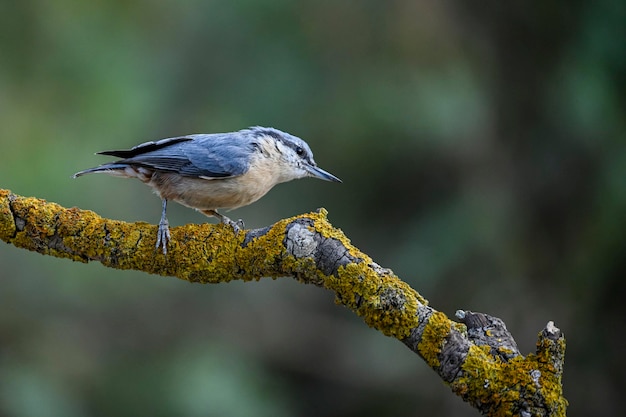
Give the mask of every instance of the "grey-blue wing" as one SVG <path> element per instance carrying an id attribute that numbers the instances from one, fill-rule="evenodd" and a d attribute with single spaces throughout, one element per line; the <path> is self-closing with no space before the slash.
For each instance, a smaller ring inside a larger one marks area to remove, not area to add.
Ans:
<path id="1" fill-rule="evenodd" d="M 249 166 L 249 158 L 254 149 L 249 140 L 236 133 L 188 135 L 183 137 L 171 138 L 139 145 L 127 151 L 107 151 L 101 153 L 125 158 L 117 162 L 143 166 L 158 170 L 176 172 L 184 176 L 214 178 L 221 178 L 241 175 L 247 171 Z"/>

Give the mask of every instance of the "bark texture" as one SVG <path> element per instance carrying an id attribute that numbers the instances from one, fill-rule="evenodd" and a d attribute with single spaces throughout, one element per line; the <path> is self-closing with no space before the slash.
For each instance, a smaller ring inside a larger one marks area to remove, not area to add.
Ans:
<path id="1" fill-rule="evenodd" d="M 381 267 L 351 244 L 347 237 L 328 222 L 324 209 L 282 220 L 269 227 L 235 233 L 231 227 L 221 224 L 188 225 L 171 229 L 172 237 L 166 257 L 155 249 L 157 227 L 143 222 L 129 223 L 105 219 L 92 212 L 73 208 L 68 209 L 41 199 L 22 197 L 0 189 L 0 239 L 21 248 L 82 262 L 98 261 L 107 267 L 138 270 L 200 283 L 218 283 L 238 279 L 247 281 L 268 277 L 290 276 L 302 282 L 326 288 L 335 293 L 337 303 L 344 305 L 363 318 L 366 324 L 402 342 L 426 361 L 454 392 L 482 413 L 491 416 L 565 416 L 567 402 L 563 396 L 561 380 L 565 348 L 565 337 L 551 321 L 539 334 L 536 353 L 523 356 L 502 320 L 484 314 L 458 310 L 456 322 L 428 305 L 428 301 L 388 269 Z"/>

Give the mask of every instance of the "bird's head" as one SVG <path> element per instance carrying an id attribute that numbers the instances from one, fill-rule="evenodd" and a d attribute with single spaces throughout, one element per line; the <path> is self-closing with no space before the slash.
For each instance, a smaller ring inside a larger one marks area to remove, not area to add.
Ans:
<path id="1" fill-rule="evenodd" d="M 248 130 L 257 140 L 256 145 L 266 158 L 272 159 L 276 164 L 277 169 L 280 169 L 279 177 L 281 182 L 307 177 L 311 177 L 333 182 L 342 182 L 339 178 L 318 167 L 314 160 L 312 151 L 305 141 L 297 137 L 274 128 L 258 127 L 253 127 Z"/>

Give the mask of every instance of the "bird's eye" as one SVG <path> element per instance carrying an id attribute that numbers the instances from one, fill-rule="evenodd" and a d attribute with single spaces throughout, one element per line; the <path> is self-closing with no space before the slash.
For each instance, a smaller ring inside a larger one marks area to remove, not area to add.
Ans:
<path id="1" fill-rule="evenodd" d="M 296 155 L 302 156 L 304 153 L 304 149 L 300 147 L 297 147 L 295 150 L 295 152 L 298 154 Z"/>

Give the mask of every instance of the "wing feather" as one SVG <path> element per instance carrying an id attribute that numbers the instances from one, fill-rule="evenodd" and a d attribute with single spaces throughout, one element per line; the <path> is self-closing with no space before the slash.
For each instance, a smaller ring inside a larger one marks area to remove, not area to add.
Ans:
<path id="1" fill-rule="evenodd" d="M 147 142 L 127 150 L 109 151 L 99 152 L 101 154 L 125 158 L 114 163 L 120 163 L 147 167 L 151 169 L 178 173 L 184 176 L 212 179 L 239 176 L 248 171 L 250 153 L 252 149 L 249 141 L 236 133 L 226 133 L 222 134 L 203 134 L 164 139 L 154 142 Z"/>

